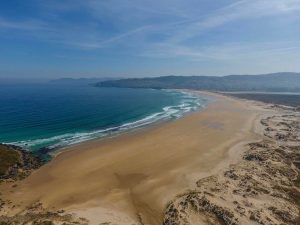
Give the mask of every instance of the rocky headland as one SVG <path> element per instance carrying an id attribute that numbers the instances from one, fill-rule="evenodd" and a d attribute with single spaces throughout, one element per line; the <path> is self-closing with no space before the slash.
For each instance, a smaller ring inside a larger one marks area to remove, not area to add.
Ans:
<path id="1" fill-rule="evenodd" d="M 30 152 L 25 150 L 20 147 L 12 145 L 2 144 L 0 144 L 0 180 L 5 181 L 11 181 L 25 178 L 26 177 L 34 170 L 40 167 L 43 163 L 43 162 L 40 158 L 35 156 Z"/>

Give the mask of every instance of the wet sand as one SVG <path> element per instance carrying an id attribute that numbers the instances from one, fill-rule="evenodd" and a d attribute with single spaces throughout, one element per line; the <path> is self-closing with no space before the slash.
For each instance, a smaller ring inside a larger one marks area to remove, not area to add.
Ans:
<path id="1" fill-rule="evenodd" d="M 180 119 L 139 131 L 101 140 L 92 141 L 71 147 L 59 155 L 49 163 L 34 172 L 26 179 L 18 182 L 16 187 L 11 190 L 6 184 L 0 185 L 0 191 L 5 199 L 9 199 L 19 206 L 10 212 L 12 214 L 33 203 L 39 201 L 49 210 L 63 209 L 76 214 L 76 216 L 87 218 L 93 225 L 108 222 L 115 224 L 162 224 L 164 211 L 168 203 L 178 195 L 194 188 L 197 180 L 212 174 L 238 160 L 243 152 L 241 145 L 259 138 L 256 132 L 259 128 L 257 124 L 263 111 L 248 102 L 217 95 L 215 101 L 202 111 L 192 113 Z"/>

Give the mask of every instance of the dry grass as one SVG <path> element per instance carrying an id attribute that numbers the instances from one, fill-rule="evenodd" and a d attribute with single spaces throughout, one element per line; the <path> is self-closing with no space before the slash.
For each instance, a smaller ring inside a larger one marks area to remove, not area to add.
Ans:
<path id="1" fill-rule="evenodd" d="M 20 154 L 16 151 L 12 149 L 7 146 L 3 145 L 0 145 L 0 176 L 6 175 L 5 174 L 10 167 L 20 162 Z"/>

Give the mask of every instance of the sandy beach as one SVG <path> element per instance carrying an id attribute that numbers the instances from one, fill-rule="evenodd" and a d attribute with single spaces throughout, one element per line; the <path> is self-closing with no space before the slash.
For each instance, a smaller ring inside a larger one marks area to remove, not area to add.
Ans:
<path id="1" fill-rule="evenodd" d="M 8 215 L 12 215 L 37 202 L 41 203 L 46 210 L 63 210 L 76 216 L 85 218 L 92 224 L 110 223 L 115 224 L 146 224 L 157 225 L 163 223 L 165 209 L 170 202 L 179 195 L 197 187 L 197 180 L 215 174 L 240 160 L 244 150 L 243 146 L 250 142 L 261 139 L 260 119 L 269 112 L 249 102 L 213 94 L 215 99 L 208 107 L 201 111 L 192 113 L 175 121 L 165 123 L 145 129 L 102 140 L 96 140 L 70 147 L 56 157 L 50 162 L 34 172 L 25 179 L 14 183 L 15 187 L 10 183 L 0 185 L 0 190 L 3 199 L 12 201 L 15 206 L 4 212 Z"/>

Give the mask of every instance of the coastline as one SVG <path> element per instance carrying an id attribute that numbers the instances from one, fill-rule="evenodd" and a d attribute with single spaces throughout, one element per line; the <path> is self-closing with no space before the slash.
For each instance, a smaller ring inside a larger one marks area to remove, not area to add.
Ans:
<path id="1" fill-rule="evenodd" d="M 196 109 L 183 113 L 183 114 L 176 118 L 167 118 L 156 120 L 156 121 L 145 124 L 122 131 L 123 130 L 102 137 L 98 137 L 90 139 L 77 143 L 76 143 L 61 147 L 49 152 L 49 155 L 54 158 L 58 156 L 58 155 L 67 151 L 71 151 L 74 148 L 80 147 L 92 143 L 97 144 L 106 140 L 108 140 L 116 138 L 120 136 L 130 136 L 135 135 L 141 132 L 146 132 L 154 128 L 162 126 L 166 124 L 174 122 L 179 119 L 183 119 L 182 118 L 194 113 L 198 113 L 205 109 L 208 105 L 214 101 L 213 98 L 213 94 L 209 92 L 199 91 L 195 91 L 184 89 L 185 90 L 177 89 L 169 89 L 171 90 L 165 89 L 169 91 L 181 92 L 179 93 L 199 95 L 204 98 L 207 102 Z"/>
<path id="2" fill-rule="evenodd" d="M 180 194 L 196 188 L 196 182 L 200 179 L 212 175 L 234 163 L 240 160 L 246 143 L 261 139 L 261 129 L 259 123 L 261 116 L 270 115 L 269 111 L 246 101 L 234 99 L 216 94 L 205 93 L 216 97 L 216 101 L 211 103 L 203 111 L 191 113 L 177 120 L 160 124 L 136 131 L 122 134 L 114 137 L 90 141 L 70 147 L 58 155 L 50 162 L 22 181 L 17 182 L 17 187 L 9 191 L 4 190 L 12 184 L 5 184 L 0 186 L 0 190 L 7 199 L 20 199 L 15 204 L 20 205 L 7 213 L 11 215 L 23 210 L 29 204 L 40 202 L 45 208 L 55 210 L 63 209 L 70 213 L 75 213 L 77 217 L 84 217 L 94 224 L 109 222 L 127 224 L 162 224 L 166 205 Z"/>
<path id="3" fill-rule="evenodd" d="M 82 123 L 75 111 L 74 115 L 67 115 L 70 117 L 76 117 L 72 120 L 76 128 L 70 129 L 69 124 L 65 120 L 70 120 L 70 118 L 65 117 L 63 109 L 52 112 L 54 115 L 60 114 L 61 120 L 53 121 L 53 124 L 59 127 L 57 130 L 50 134 L 46 133 L 48 129 L 51 130 L 51 127 L 43 127 L 33 121 L 32 126 L 42 127 L 38 135 L 30 133 L 34 131 L 28 129 L 24 131 L 22 126 L 22 121 L 19 122 L 21 126 L 17 129 L 20 133 L 24 132 L 32 135 L 28 136 L 21 135 L 17 139 L 11 140 L 7 139 L 2 141 L 3 143 L 18 146 L 30 151 L 34 152 L 39 156 L 46 159 L 50 158 L 51 152 L 60 149 L 95 139 L 99 139 L 114 136 L 137 129 L 146 127 L 150 125 L 165 121 L 172 120 L 179 118 L 191 111 L 195 111 L 203 108 L 208 100 L 200 96 L 198 97 L 190 93 L 179 90 L 158 90 L 149 92 L 149 90 L 139 91 L 135 94 L 145 94 L 146 101 L 141 105 L 141 97 L 136 99 L 137 107 L 132 108 L 135 98 L 128 102 L 129 108 L 123 105 L 124 110 L 116 110 L 111 106 L 115 104 L 117 109 L 119 102 L 108 104 L 103 101 L 98 103 L 104 105 L 100 109 L 98 104 L 94 102 L 95 108 L 83 104 L 82 108 L 86 108 L 86 110 L 91 112 L 95 111 L 99 113 L 83 114 L 79 117 L 86 118 L 85 123 Z M 126 90 L 119 93 L 133 95 L 134 90 Z M 100 93 L 111 95 L 113 90 L 107 91 L 100 91 Z M 46 120 L 39 123 L 52 124 L 51 117 L 48 122 L 46 117 Z M 107 107 L 110 107 L 112 111 L 106 115 L 100 111 L 107 112 Z M 162 96 L 162 102 L 155 103 L 156 98 Z M 155 96 L 150 97 L 150 93 L 154 94 L 159 96 Z M 75 125 L 77 121 L 81 126 Z M 76 109 L 74 105 L 69 106 L 72 107 Z M 149 101 L 149 98 L 154 100 Z M 79 106 L 82 104 L 78 102 Z M 67 112 L 71 111 L 69 108 Z M 18 131 L 13 134 L 16 135 Z"/>

